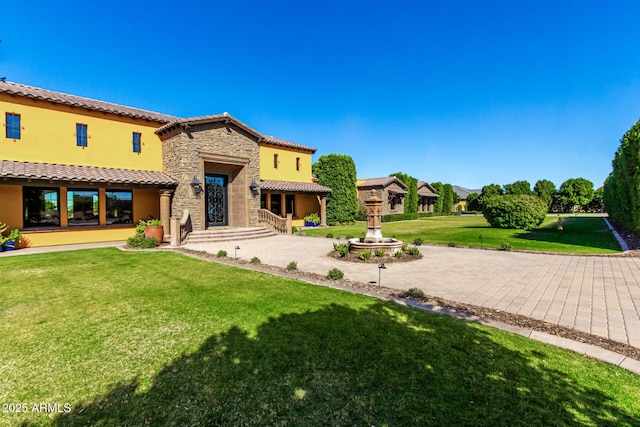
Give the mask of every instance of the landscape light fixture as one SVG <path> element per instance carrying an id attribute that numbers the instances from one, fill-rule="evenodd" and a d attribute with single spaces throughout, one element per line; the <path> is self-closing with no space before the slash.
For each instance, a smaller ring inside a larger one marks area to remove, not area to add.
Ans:
<path id="1" fill-rule="evenodd" d="M 380 263 L 378 266 L 379 272 L 379 278 L 378 283 L 380 287 L 381 285 L 381 272 L 383 269 L 387 269 L 387 268 L 384 263 Z"/>
<path id="2" fill-rule="evenodd" d="M 234 259 L 237 259 L 237 250 L 242 249 L 238 246 L 235 246 L 234 249 Z"/>
<path id="3" fill-rule="evenodd" d="M 202 187 L 202 183 L 198 178 L 194 176 L 194 177 L 190 183 L 190 185 L 192 189 L 194 194 L 197 196 L 203 191 Z"/>

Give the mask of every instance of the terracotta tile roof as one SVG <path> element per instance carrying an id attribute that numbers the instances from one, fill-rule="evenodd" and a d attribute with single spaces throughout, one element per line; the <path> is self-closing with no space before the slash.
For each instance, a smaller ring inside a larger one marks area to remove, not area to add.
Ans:
<path id="1" fill-rule="evenodd" d="M 156 134 L 161 134 L 176 128 L 181 127 L 187 128 L 195 125 L 220 122 L 225 122 L 233 124 L 238 127 L 255 136 L 258 141 L 262 140 L 265 137 L 257 131 L 229 114 L 225 112 L 226 113 L 212 115 L 200 116 L 182 119 L 178 118 L 162 126 L 155 131 Z"/>
<path id="2" fill-rule="evenodd" d="M 66 165 L 0 160 L 0 178 L 27 179 L 63 181 L 88 182 L 100 183 L 123 184 L 153 185 L 176 186 L 178 182 L 164 173 L 155 171 L 126 170 L 122 169 Z"/>
<path id="3" fill-rule="evenodd" d="M 264 136 L 264 140 L 261 142 L 268 144 L 290 148 L 298 149 L 299 150 L 309 152 L 313 154 L 318 150 L 313 147 L 307 146 L 293 142 L 271 136 Z"/>
<path id="4" fill-rule="evenodd" d="M 399 179 L 395 177 L 382 177 L 380 178 L 374 178 L 368 179 L 362 183 L 357 186 L 358 189 L 383 188 L 388 186 L 394 183 L 398 184 L 403 190 L 407 190 L 407 186 Z"/>
<path id="5" fill-rule="evenodd" d="M 417 185 L 418 189 L 418 195 L 424 197 L 440 197 L 435 191 L 435 189 L 429 184 L 425 181 L 418 181 Z"/>
<path id="6" fill-rule="evenodd" d="M 260 185 L 263 190 L 300 193 L 325 194 L 331 193 L 331 189 L 316 183 L 310 183 L 294 182 L 274 180 L 261 180 Z"/>
<path id="7" fill-rule="evenodd" d="M 408 192 L 404 190 L 395 188 L 390 188 L 388 191 L 393 194 L 408 194 Z"/>
<path id="8" fill-rule="evenodd" d="M 84 108 L 89 110 L 102 112 L 163 123 L 171 122 L 178 118 L 172 116 L 140 109 L 92 99 L 43 89 L 16 83 L 4 81 L 0 81 L 0 93 L 5 93 L 17 96 L 21 96 L 79 108 Z"/>

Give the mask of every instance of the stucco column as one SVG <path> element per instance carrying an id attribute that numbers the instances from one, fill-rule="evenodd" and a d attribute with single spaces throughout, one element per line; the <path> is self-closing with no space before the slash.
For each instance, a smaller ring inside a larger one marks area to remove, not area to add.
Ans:
<path id="1" fill-rule="evenodd" d="M 180 230 L 180 217 L 170 217 L 170 228 L 171 232 L 170 239 L 170 243 L 172 247 L 176 247 L 180 246 L 181 233 Z"/>
<path id="2" fill-rule="evenodd" d="M 326 219 L 326 195 L 322 195 L 321 197 L 320 195 L 320 217 L 321 223 L 320 221 L 320 226 L 325 227 L 327 226 Z"/>
<path id="3" fill-rule="evenodd" d="M 164 234 L 165 238 L 171 237 L 170 218 L 170 214 L 171 200 L 172 190 L 160 190 L 160 218 L 164 230 Z"/>

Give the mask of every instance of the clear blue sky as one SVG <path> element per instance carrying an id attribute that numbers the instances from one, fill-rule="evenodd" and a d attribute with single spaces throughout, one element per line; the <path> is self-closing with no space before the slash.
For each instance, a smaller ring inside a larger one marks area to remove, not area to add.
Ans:
<path id="1" fill-rule="evenodd" d="M 343 153 L 353 157 L 359 177 L 385 176 L 398 170 L 430 182 L 439 181 L 476 189 L 491 183 L 503 185 L 519 180 L 551 179 L 558 187 L 568 178 L 585 177 L 600 187 L 608 174 L 621 137 L 640 117 L 640 1 L 426 1 L 201 1 L 28 2 L 12 2 L 0 28 L 0 75 L 11 81 L 185 117 L 227 112 L 261 132 L 318 148 L 316 155 Z"/>

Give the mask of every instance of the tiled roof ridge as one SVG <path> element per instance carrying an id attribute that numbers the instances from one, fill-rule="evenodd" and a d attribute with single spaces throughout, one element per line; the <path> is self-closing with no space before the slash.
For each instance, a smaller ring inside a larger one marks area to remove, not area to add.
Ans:
<path id="1" fill-rule="evenodd" d="M 357 186 L 359 188 L 367 188 L 379 186 L 385 187 L 393 183 L 397 183 L 404 189 L 408 188 L 399 178 L 392 176 L 388 176 L 390 177 L 385 177 L 369 178 Z"/>
<path id="2" fill-rule="evenodd" d="M 181 126 L 203 124 L 212 122 L 229 121 L 232 123 L 257 137 L 259 140 L 264 138 L 264 135 L 228 113 L 225 112 L 221 114 L 216 114 L 197 116 L 186 118 L 176 118 L 170 122 L 162 126 L 155 131 L 156 134 L 161 134 L 177 127 Z"/>
<path id="3" fill-rule="evenodd" d="M 15 178 L 87 182 L 148 184 L 176 186 L 178 182 L 163 172 L 142 170 L 76 165 L 71 165 L 48 163 L 7 160 L 0 160 L 0 177 Z"/>
<path id="4" fill-rule="evenodd" d="M 291 141 L 276 137 L 268 135 L 264 135 L 264 143 L 288 147 L 302 150 L 311 152 L 313 155 L 317 150 L 316 148 L 308 146 Z"/>
<path id="5" fill-rule="evenodd" d="M 291 181 L 271 180 L 260 180 L 260 185 L 262 189 L 273 191 L 286 191 L 304 193 L 330 194 L 332 191 L 330 188 L 316 183 L 296 182 Z"/>
<path id="6" fill-rule="evenodd" d="M 17 96 L 22 96 L 34 99 L 42 100 L 74 107 L 84 108 L 90 110 L 102 112 L 165 123 L 178 119 L 177 117 L 134 107 L 126 106 L 110 102 L 50 90 L 18 83 L 0 80 L 0 92 L 6 93 Z"/>

